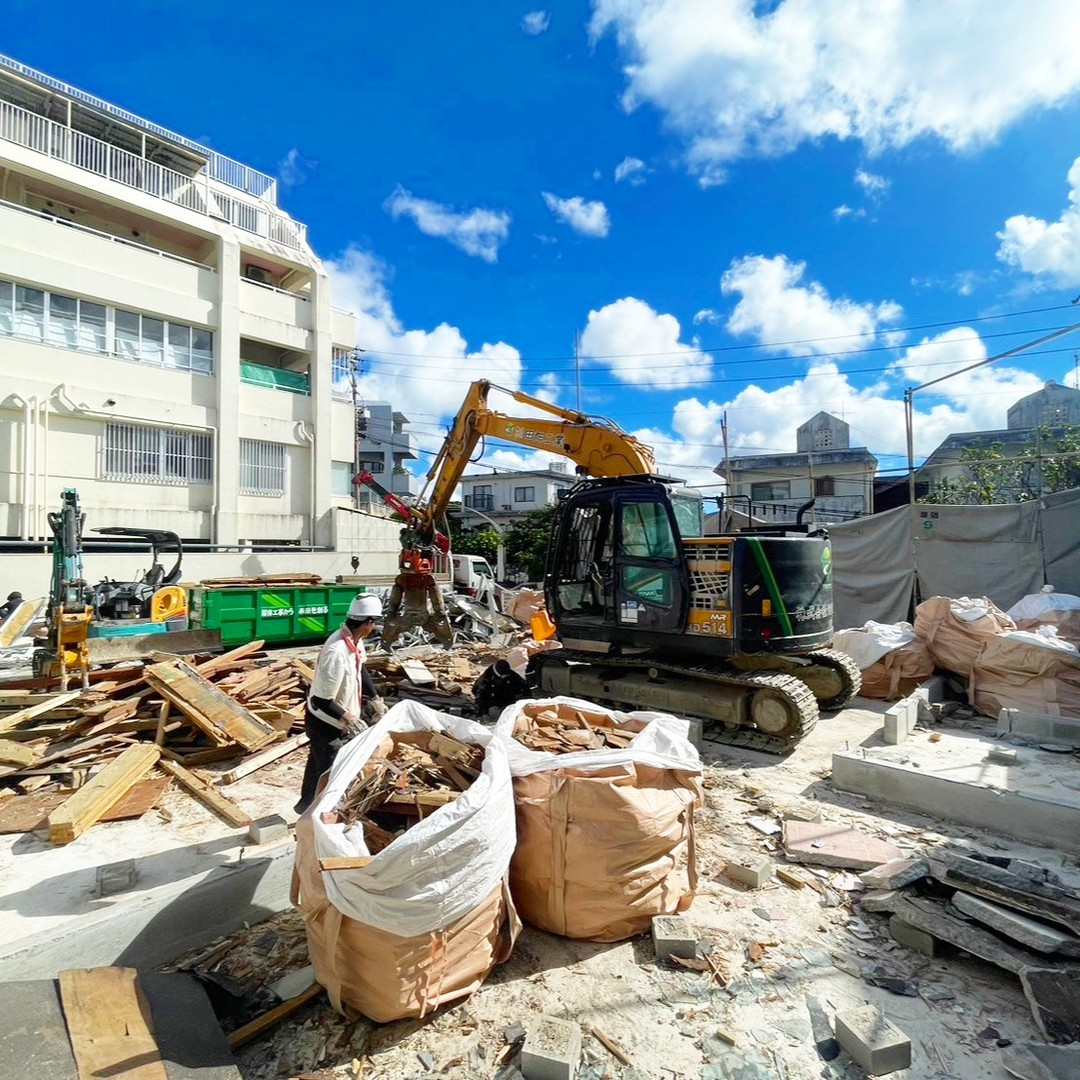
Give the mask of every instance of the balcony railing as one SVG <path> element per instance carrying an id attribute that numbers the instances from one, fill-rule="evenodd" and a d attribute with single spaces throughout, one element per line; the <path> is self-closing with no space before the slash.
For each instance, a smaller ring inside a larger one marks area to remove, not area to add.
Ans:
<path id="1" fill-rule="evenodd" d="M 492 511 L 495 507 L 495 500 L 494 495 L 466 495 L 464 498 L 464 507 L 482 511 Z"/>
<path id="2" fill-rule="evenodd" d="M 0 99 L 0 137 L 14 143 L 207 216 L 226 220 L 236 227 L 296 250 L 303 250 L 306 240 L 306 226 L 267 208 L 216 190 L 207 172 L 192 177 L 148 160 L 112 144 L 80 132 Z"/>
<path id="3" fill-rule="evenodd" d="M 240 366 L 240 382 L 260 386 L 271 389 L 308 396 L 310 395 L 309 377 L 307 373 L 241 361 Z"/>

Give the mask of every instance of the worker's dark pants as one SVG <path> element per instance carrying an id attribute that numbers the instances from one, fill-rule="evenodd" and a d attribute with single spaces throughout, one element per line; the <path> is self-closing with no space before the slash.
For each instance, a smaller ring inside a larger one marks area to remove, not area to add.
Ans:
<path id="1" fill-rule="evenodd" d="M 314 799 L 319 779 L 333 764 L 344 733 L 339 729 L 318 718 L 308 709 L 305 713 L 305 731 L 309 738 L 309 754 L 303 777 L 299 807 L 306 809 Z"/>

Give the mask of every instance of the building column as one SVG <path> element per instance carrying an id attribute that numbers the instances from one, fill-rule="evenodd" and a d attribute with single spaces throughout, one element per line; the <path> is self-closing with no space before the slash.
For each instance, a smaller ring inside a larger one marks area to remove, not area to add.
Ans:
<path id="1" fill-rule="evenodd" d="M 239 434 L 240 380 L 240 279 L 241 261 L 239 244 L 229 238 L 221 237 L 218 246 L 218 322 L 214 345 L 214 368 L 217 387 L 217 436 L 215 450 L 216 480 L 216 520 L 213 524 L 214 543 L 230 545 L 239 541 Z"/>
<path id="2" fill-rule="evenodd" d="M 311 409 L 314 432 L 310 451 L 314 456 L 312 473 L 313 479 L 310 501 L 311 517 L 315 524 L 315 534 L 311 539 L 312 543 L 324 546 L 332 546 L 334 542 L 332 489 L 332 351 L 330 285 L 328 276 L 320 269 L 313 274 L 310 300 L 312 317 L 313 347 L 310 364 Z"/>

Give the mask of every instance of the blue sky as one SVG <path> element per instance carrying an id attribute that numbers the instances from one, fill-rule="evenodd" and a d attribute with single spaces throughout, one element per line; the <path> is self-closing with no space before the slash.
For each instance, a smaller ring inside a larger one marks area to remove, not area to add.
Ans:
<path id="1" fill-rule="evenodd" d="M 424 447 L 433 450 L 471 380 L 480 377 L 576 406 L 609 417 L 654 446 L 663 470 L 708 486 L 722 454 L 720 420 L 726 410 L 733 453 L 793 451 L 796 428 L 820 409 L 842 416 L 888 471 L 904 464 L 903 390 L 1080 320 L 1080 150 L 1080 7 L 1067 0 L 903 0 L 869 5 L 858 0 L 598 0 L 533 6 L 486 0 L 457 5 L 416 2 L 212 5 L 201 0 L 93 5 L 8 0 L 0 51 L 281 178 L 281 204 L 308 227 L 315 250 L 332 268 L 336 302 L 358 312 L 364 394 L 403 410 Z M 916 454 L 926 456 L 949 432 L 1004 427 L 1007 406 L 1051 379 L 1074 385 L 1080 334 L 957 378 L 916 397 Z M 504 467 L 543 467 L 548 457 L 489 445 L 484 461 Z"/>

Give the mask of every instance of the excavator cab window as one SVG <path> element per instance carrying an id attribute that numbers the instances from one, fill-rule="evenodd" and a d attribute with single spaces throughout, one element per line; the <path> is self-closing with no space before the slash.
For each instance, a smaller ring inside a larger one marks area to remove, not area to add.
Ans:
<path id="1" fill-rule="evenodd" d="M 685 591 L 679 544 L 673 527 L 669 504 L 665 501 L 636 500 L 619 501 L 620 517 L 617 551 L 618 579 L 617 611 L 619 624 L 644 629 L 681 629 Z"/>
<path id="2" fill-rule="evenodd" d="M 560 534 L 555 572 L 560 613 L 567 616 L 602 618 L 605 613 L 606 597 L 611 591 L 609 583 L 613 567 L 612 504 L 607 500 L 580 504 L 574 507 Z"/>

